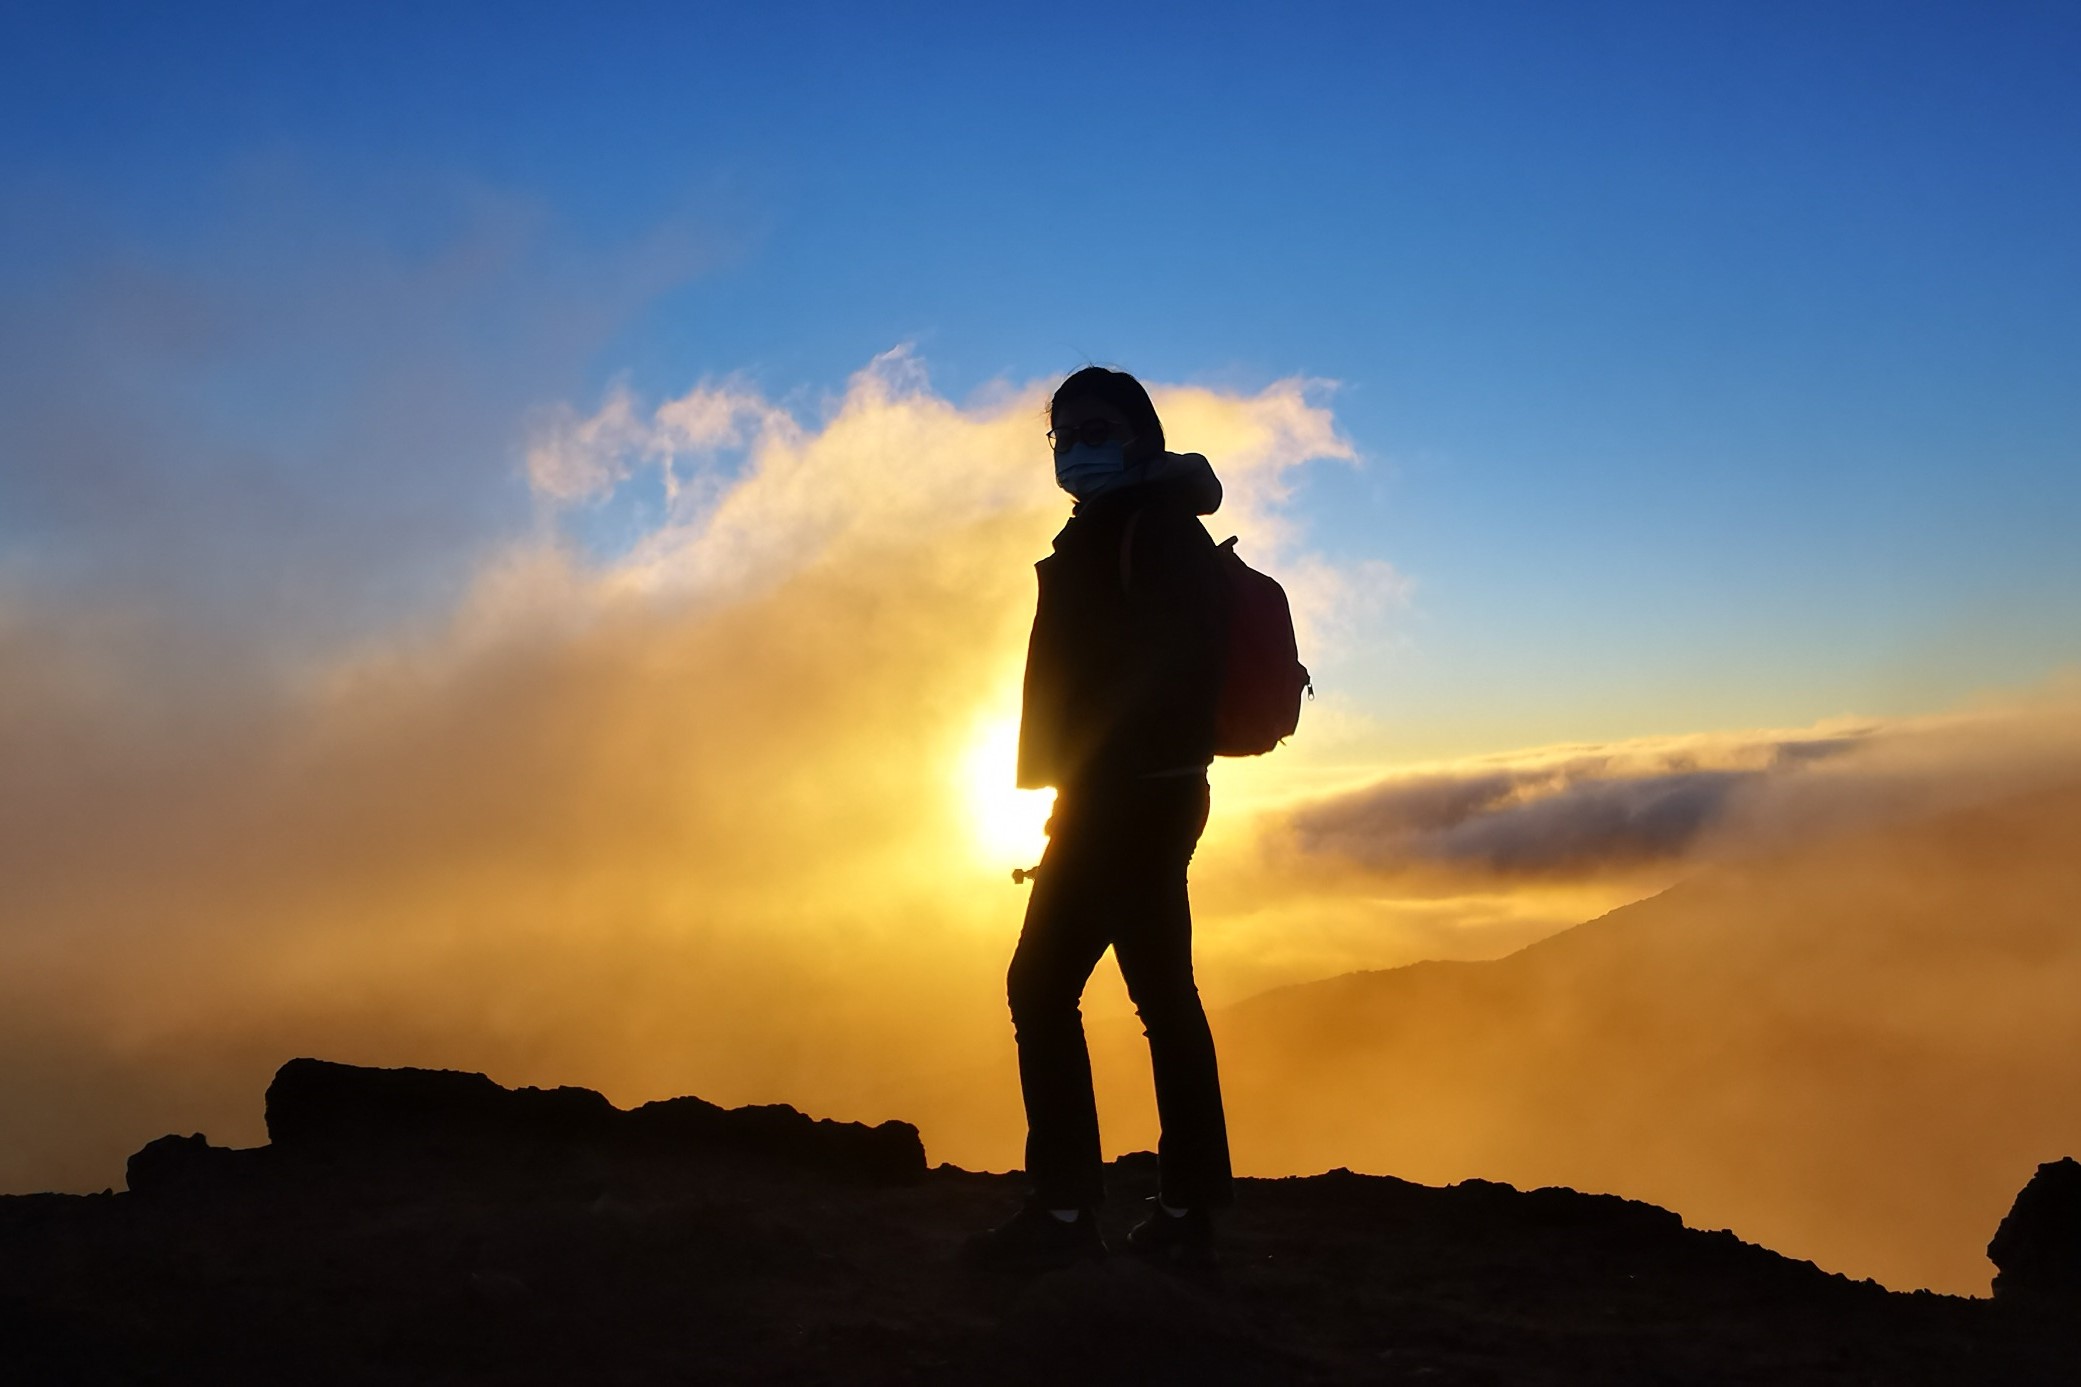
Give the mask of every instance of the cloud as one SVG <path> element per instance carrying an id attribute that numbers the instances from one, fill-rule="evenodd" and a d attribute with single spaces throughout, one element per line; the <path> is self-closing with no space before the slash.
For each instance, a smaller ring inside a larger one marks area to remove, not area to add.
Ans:
<path id="1" fill-rule="evenodd" d="M 795 433 L 794 419 L 741 382 L 701 385 L 643 415 L 627 386 L 615 386 L 591 415 L 580 415 L 564 401 L 538 413 L 524 452 L 530 489 L 554 507 L 606 500 L 640 468 L 657 467 L 670 516 L 683 521 L 688 505 L 683 488 L 685 469 L 706 467 L 727 451 Z M 893 364 L 903 356 L 897 352 L 887 359 Z"/>
<path id="2" fill-rule="evenodd" d="M 157 1133 L 145 1092 L 185 1094 L 193 1123 L 221 1140 L 251 1139 L 266 1066 L 298 1052 L 488 1069 L 512 1081 L 594 1083 L 625 1099 L 691 1091 L 722 1101 L 792 1101 L 840 1116 L 899 1114 L 902 1077 L 1007 1047 L 1001 977 L 1024 898 L 1005 878 L 1017 858 L 978 841 L 975 756 L 1014 714 L 1036 559 L 1066 511 L 1040 444 L 1042 385 L 1002 386 L 965 405 L 938 396 L 912 353 L 888 353 L 803 418 L 731 379 L 653 405 L 616 386 L 592 409 L 536 409 L 524 453 L 538 511 L 485 546 L 459 598 L 431 594 L 407 617 L 265 670 L 214 658 L 173 613 L 22 586 L 0 596 L 0 1061 L 0 1096 L 38 1105 L 41 1136 L 0 1141 L 0 1188 L 105 1185 L 128 1150 Z M 1177 426 L 1180 443 L 1224 458 L 1233 429 L 1249 464 L 1235 494 L 1258 505 L 1335 432 L 1289 381 Z M 587 528 L 641 491 L 666 499 L 609 544 Z"/>
<path id="3" fill-rule="evenodd" d="M 1723 817 L 1738 794 L 1831 757 L 1844 755 L 1874 734 L 1863 727 L 1827 734 L 1751 734 L 1717 739 L 1565 748 L 1527 753 L 1522 760 L 1484 761 L 1460 767 L 1397 776 L 1299 808 L 1291 817 L 1297 844 L 1303 852 L 1331 854 L 1382 872 L 1424 868 L 1473 876 L 1570 876 L 1682 860 Z"/>
<path id="4" fill-rule="evenodd" d="M 629 475 L 626 453 L 641 441 L 641 429 L 633 415 L 632 401 L 626 389 L 617 389 L 594 415 L 582 418 L 562 402 L 541 414 L 525 451 L 525 465 L 529 484 L 536 493 L 559 504 L 606 498 Z"/>
<path id="5" fill-rule="evenodd" d="M 1898 821 L 1981 799 L 2052 785 L 2081 774 L 2081 701 L 2064 685 L 1999 707 L 1940 717 L 1826 724 L 1799 731 L 1752 731 L 1537 749 L 1405 772 L 1289 807 L 1283 827 L 1290 851 L 1425 889 L 1495 890 L 1510 881 L 1559 882 L 1647 876 L 1665 880 L 1710 861 L 1771 851 L 1800 840 Z"/>

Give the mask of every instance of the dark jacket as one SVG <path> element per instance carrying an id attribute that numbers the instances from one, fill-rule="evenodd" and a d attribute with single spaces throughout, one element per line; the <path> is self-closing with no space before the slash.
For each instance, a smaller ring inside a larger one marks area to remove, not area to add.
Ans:
<path id="1" fill-rule="evenodd" d="M 1054 552 L 1036 564 L 1040 590 L 1025 674 L 1018 763 L 1018 786 L 1073 791 L 1087 786 L 1207 764 L 1212 758 L 1215 708 L 1226 642 L 1226 600 L 1215 544 L 1196 516 L 1218 509 L 1222 489 L 1203 456 L 1166 453 L 1146 467 L 1146 479 L 1080 503 L 1054 542 Z"/>

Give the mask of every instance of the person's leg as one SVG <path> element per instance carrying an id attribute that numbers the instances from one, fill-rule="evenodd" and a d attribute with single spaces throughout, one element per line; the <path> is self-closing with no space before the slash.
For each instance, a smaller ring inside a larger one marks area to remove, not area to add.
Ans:
<path id="1" fill-rule="evenodd" d="M 1053 1209 L 1094 1209 L 1103 1199 L 1103 1161 L 1088 1051 L 1079 1004 L 1086 981 L 1108 944 L 1103 839 L 1066 805 L 1041 862 L 1007 980 L 1027 1120 L 1026 1169 L 1036 1202 Z"/>
<path id="2" fill-rule="evenodd" d="M 1161 1129 L 1159 1156 L 1164 1203 L 1203 1210 L 1228 1204 L 1231 1197 L 1231 1167 L 1214 1044 L 1193 974 L 1187 866 L 1207 817 L 1207 793 L 1204 779 L 1149 782 L 1133 871 L 1122 884 L 1122 914 L 1113 938 L 1116 956 L 1149 1041 Z"/>

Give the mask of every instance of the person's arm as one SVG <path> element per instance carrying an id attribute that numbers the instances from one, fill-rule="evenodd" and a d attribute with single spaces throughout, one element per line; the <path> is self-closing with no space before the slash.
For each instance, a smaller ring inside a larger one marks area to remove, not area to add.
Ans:
<path id="1" fill-rule="evenodd" d="M 1060 644 L 1059 615 L 1049 608 L 1047 578 L 1038 564 L 1039 589 L 1022 686 L 1022 705 L 1017 754 L 1016 783 L 1020 789 L 1059 788 L 1063 777 L 1063 717 L 1066 672 Z"/>

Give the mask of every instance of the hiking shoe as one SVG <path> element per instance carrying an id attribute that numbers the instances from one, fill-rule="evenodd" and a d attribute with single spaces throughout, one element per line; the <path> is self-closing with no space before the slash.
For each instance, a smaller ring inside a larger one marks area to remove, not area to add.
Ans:
<path id="1" fill-rule="evenodd" d="M 1155 1197 L 1146 1201 L 1147 1215 L 1127 1234 L 1127 1250 L 1139 1255 L 1183 1262 L 1205 1262 L 1211 1260 L 1213 1244 L 1213 1219 L 1206 1208 L 1191 1208 L 1180 1216 L 1166 1212 Z"/>
<path id="2" fill-rule="evenodd" d="M 1008 1271 L 1044 1271 L 1102 1257 L 1107 1254 L 1093 1209 L 1082 1209 L 1075 1221 L 1063 1222 L 1041 1205 L 1029 1201 L 1013 1218 L 998 1227 L 970 1236 L 962 1250 L 962 1261 L 980 1269 Z"/>

